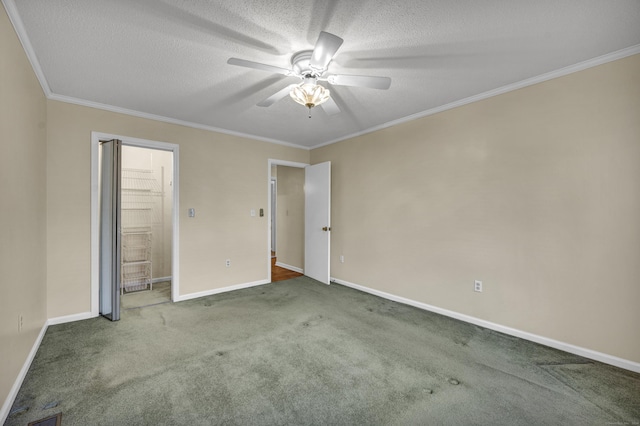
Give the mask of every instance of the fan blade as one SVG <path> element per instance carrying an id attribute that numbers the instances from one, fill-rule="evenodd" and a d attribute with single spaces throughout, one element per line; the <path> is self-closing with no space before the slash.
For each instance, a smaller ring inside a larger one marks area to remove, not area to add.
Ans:
<path id="1" fill-rule="evenodd" d="M 333 85 L 337 85 L 372 88 L 374 89 L 387 90 L 390 86 L 392 80 L 388 77 L 366 76 L 348 75 L 329 75 L 327 79 L 328 82 Z"/>
<path id="2" fill-rule="evenodd" d="M 257 106 L 264 107 L 268 107 L 287 96 L 296 84 L 292 84 L 282 89 L 264 100 L 257 104 Z"/>
<path id="3" fill-rule="evenodd" d="M 343 42 L 343 39 L 327 32 L 321 31 L 313 51 L 310 61 L 310 66 L 316 70 L 326 70 L 327 67 L 335 54 Z"/>
<path id="4" fill-rule="evenodd" d="M 329 97 L 329 99 L 320 105 L 328 116 L 331 116 L 340 113 L 341 111 L 335 101 L 332 97 Z"/>
<path id="5" fill-rule="evenodd" d="M 235 58 L 230 58 L 227 62 L 228 64 L 250 68 L 256 69 L 264 71 L 286 75 L 288 76 L 295 75 L 295 74 L 292 70 L 251 61 Z"/>

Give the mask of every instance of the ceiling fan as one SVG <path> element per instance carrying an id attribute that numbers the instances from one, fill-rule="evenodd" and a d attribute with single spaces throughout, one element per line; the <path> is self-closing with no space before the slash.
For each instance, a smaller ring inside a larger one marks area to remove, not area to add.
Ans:
<path id="1" fill-rule="evenodd" d="M 336 52 L 343 43 L 343 39 L 335 35 L 322 31 L 313 50 L 303 50 L 292 55 L 291 61 L 292 69 L 284 68 L 236 58 L 227 59 L 228 64 L 250 68 L 300 78 L 302 83 L 289 85 L 256 105 L 263 107 L 268 107 L 285 97 L 289 94 L 295 101 L 309 109 L 309 117 L 311 117 L 311 108 L 320 104 L 329 116 L 340 112 L 339 107 L 330 96 L 330 91 L 318 83 L 318 81 L 326 81 L 332 85 L 338 85 L 371 88 L 385 90 L 390 87 L 391 81 L 389 77 L 366 76 L 333 74 L 328 73 L 328 67 Z"/>

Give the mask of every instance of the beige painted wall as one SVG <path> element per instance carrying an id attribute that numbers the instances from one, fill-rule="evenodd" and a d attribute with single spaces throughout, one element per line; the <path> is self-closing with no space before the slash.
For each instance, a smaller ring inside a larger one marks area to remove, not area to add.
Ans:
<path id="1" fill-rule="evenodd" d="M 250 216 L 250 209 L 268 208 L 268 158 L 299 162 L 309 162 L 309 151 L 222 134 L 49 100 L 47 104 L 48 123 L 47 130 L 48 159 L 47 166 L 48 192 L 48 264 L 47 273 L 48 313 L 50 318 L 90 311 L 90 131 L 95 131 L 176 144 L 180 145 L 179 170 L 180 202 L 180 294 L 183 295 L 267 279 L 267 264 L 269 257 L 267 242 L 268 232 L 267 216 Z M 196 218 L 187 218 L 187 208 L 196 208 Z M 232 267 L 225 267 L 225 259 L 231 259 Z"/>
<path id="2" fill-rule="evenodd" d="M 304 182 L 305 178 L 304 169 L 285 166 L 277 166 L 277 211 L 276 215 L 277 251 L 277 262 L 302 269 L 304 268 L 304 205 L 305 201 L 304 190 Z"/>
<path id="3" fill-rule="evenodd" d="M 45 277 L 46 255 L 46 182 L 45 178 L 46 156 L 45 132 L 46 112 L 45 97 L 3 7 L 0 8 L 0 201 L 0 309 L 0 404 L 4 403 L 47 318 Z M 22 331 L 18 331 L 19 315 L 24 317 Z"/>
<path id="4" fill-rule="evenodd" d="M 627 58 L 312 151 L 312 164 L 332 160 L 332 276 L 340 279 L 546 337 L 640 363 L 640 308 L 640 54 Z M 473 279 L 484 280 L 484 293 L 473 292 Z M 346 263 L 337 262 L 342 253 Z"/>

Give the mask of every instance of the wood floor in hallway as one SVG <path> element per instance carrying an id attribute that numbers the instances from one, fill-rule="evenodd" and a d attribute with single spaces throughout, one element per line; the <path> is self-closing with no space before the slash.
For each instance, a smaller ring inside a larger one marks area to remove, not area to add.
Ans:
<path id="1" fill-rule="evenodd" d="M 271 263 L 272 261 L 271 278 L 271 282 L 274 282 L 286 280 L 304 275 L 302 274 L 276 265 L 276 256 L 272 251 Z"/>

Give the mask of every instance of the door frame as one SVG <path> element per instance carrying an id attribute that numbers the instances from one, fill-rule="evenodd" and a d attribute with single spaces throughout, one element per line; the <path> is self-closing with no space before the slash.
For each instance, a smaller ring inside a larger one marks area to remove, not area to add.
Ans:
<path id="1" fill-rule="evenodd" d="M 274 219 L 274 212 L 277 212 L 277 177 L 272 176 L 271 179 L 270 193 L 270 197 L 271 205 L 267 207 L 270 209 L 270 215 L 268 218 L 270 222 L 271 230 L 271 251 L 277 254 L 277 214 Z"/>
<path id="2" fill-rule="evenodd" d="M 271 281 L 272 266 L 271 265 L 271 229 L 270 227 L 272 219 L 271 206 L 272 193 L 271 195 L 272 166 L 284 166 L 304 169 L 311 164 L 273 159 L 268 159 L 268 177 L 267 181 L 268 189 L 268 203 L 267 207 L 268 217 L 267 224 L 268 222 L 267 231 L 268 236 L 267 245 L 268 260 L 267 265 L 267 280 Z"/>
<path id="3" fill-rule="evenodd" d="M 158 150 L 173 152 L 173 166 L 172 187 L 173 193 L 172 230 L 172 248 L 171 301 L 179 300 L 179 187 L 179 145 L 169 143 L 98 132 L 91 132 L 91 139 L 91 316 L 99 316 L 99 248 L 100 216 L 99 193 L 99 144 L 101 140 L 120 139 L 123 145 Z"/>

